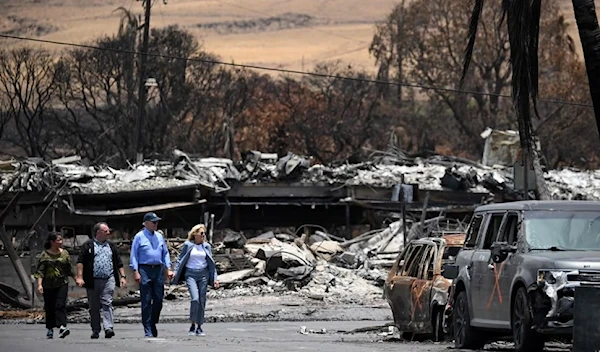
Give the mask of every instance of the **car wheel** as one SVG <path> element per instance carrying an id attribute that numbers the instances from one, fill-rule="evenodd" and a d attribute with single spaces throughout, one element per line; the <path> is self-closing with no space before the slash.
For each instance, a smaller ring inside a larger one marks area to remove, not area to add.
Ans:
<path id="1" fill-rule="evenodd" d="M 470 324 L 470 316 L 467 298 L 465 291 L 461 291 L 456 298 L 455 305 L 452 316 L 453 315 L 455 347 L 459 349 L 479 349 L 483 347 L 485 343 L 485 341 L 478 333 Z"/>
<path id="2" fill-rule="evenodd" d="M 415 340 L 416 335 L 414 333 L 410 332 L 402 332 L 401 337 L 402 339 L 407 341 L 411 341 Z"/>
<path id="3" fill-rule="evenodd" d="M 518 352 L 524 352 L 529 351 L 534 352 L 539 351 L 543 351 L 545 340 L 543 335 L 532 329 L 533 318 L 532 317 L 529 299 L 525 287 L 520 287 L 517 292 L 513 304 L 511 319 L 511 323 L 513 338 L 515 345 L 515 350 Z"/>
<path id="4" fill-rule="evenodd" d="M 443 308 L 437 307 L 433 310 L 432 325 L 432 340 L 435 342 L 439 342 L 443 341 L 445 337 L 444 330 L 444 313 Z"/>
<path id="5" fill-rule="evenodd" d="M 452 310 L 450 309 L 446 311 L 444 311 L 444 326 L 443 324 L 444 332 L 445 336 L 453 336 L 453 326 L 454 328 L 453 321 L 453 317 Z"/>

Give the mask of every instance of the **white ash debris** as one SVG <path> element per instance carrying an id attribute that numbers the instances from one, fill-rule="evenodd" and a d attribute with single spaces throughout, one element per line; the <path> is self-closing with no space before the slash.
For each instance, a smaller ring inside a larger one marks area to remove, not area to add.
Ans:
<path id="1" fill-rule="evenodd" d="M 231 298 L 243 296 L 259 296 L 270 295 L 276 293 L 285 295 L 292 292 L 285 290 L 277 290 L 271 286 L 264 285 L 262 286 L 235 286 L 227 289 L 209 290 L 207 293 L 207 297 L 210 299 L 218 299 Z"/>
<path id="2" fill-rule="evenodd" d="M 382 289 L 370 283 L 356 274 L 353 270 L 342 268 L 323 261 L 319 261 L 316 267 L 311 280 L 308 284 L 299 290 L 300 293 L 310 297 L 321 296 L 325 302 L 348 304 L 367 304 L 382 297 Z"/>
<path id="3" fill-rule="evenodd" d="M 361 266 L 359 269 L 355 270 L 356 275 L 370 282 L 374 282 L 379 287 L 383 287 L 384 283 L 388 276 L 388 270 L 383 269 L 379 267 L 371 267 L 369 262 L 365 262 L 365 265 Z"/>
<path id="4" fill-rule="evenodd" d="M 545 176 L 552 197 L 556 199 L 581 200 L 600 200 L 600 170 L 596 170 L 582 171 L 574 169 L 563 169 L 561 170 L 550 170 Z"/>

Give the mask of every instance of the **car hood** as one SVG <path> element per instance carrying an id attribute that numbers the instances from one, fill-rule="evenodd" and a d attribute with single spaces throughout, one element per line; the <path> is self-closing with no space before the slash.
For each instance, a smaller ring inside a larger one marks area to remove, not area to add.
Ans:
<path id="1" fill-rule="evenodd" d="M 544 268 L 551 269 L 571 269 L 600 270 L 600 251 L 535 251 L 528 253 L 528 256 Z"/>

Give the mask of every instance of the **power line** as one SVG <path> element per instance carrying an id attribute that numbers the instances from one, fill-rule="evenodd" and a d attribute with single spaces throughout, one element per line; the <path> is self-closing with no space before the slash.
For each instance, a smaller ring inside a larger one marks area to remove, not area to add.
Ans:
<path id="1" fill-rule="evenodd" d="M 169 55 L 150 53 L 144 53 L 132 50 L 105 48 L 84 44 L 80 44 L 41 39 L 22 37 L 4 34 L 0 34 L 0 38 L 14 39 L 41 43 L 75 47 L 126 54 L 143 55 L 161 58 L 179 60 L 209 64 L 251 69 L 274 72 L 318 77 L 323 78 L 338 79 L 363 83 L 398 86 L 452 93 L 477 95 L 512 99 L 512 95 L 463 90 L 413 83 L 390 81 L 383 81 L 363 78 L 342 76 L 320 73 L 260 66 L 254 65 L 229 63 L 221 61 L 196 58 L 187 58 Z M 538 99 L 537 102 L 584 107 L 593 107 L 592 104 L 546 99 Z"/>

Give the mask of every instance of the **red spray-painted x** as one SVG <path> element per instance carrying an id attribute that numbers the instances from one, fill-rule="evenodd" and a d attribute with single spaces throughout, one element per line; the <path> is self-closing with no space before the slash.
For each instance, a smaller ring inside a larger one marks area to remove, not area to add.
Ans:
<path id="1" fill-rule="evenodd" d="M 505 262 L 502 262 L 498 271 L 497 266 L 494 262 L 493 270 L 495 279 L 495 284 L 488 302 L 486 307 L 488 311 L 489 310 L 493 301 L 495 293 L 497 293 L 499 303 L 502 303 L 503 301 L 502 295 L 499 282 L 499 278 L 502 272 Z"/>

